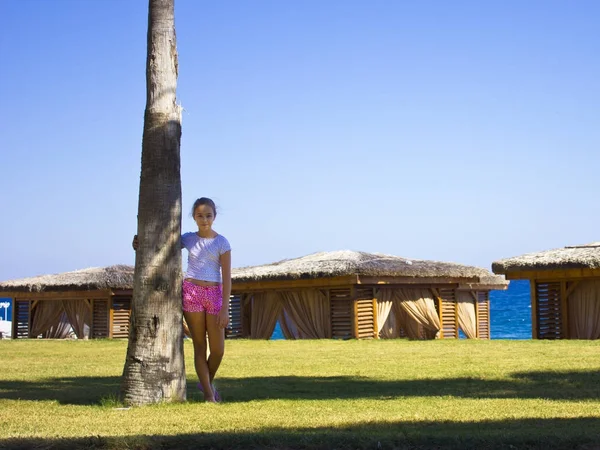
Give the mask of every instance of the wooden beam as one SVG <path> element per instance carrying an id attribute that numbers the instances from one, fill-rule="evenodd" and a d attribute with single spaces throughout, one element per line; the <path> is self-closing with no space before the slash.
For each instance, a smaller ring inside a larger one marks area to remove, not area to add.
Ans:
<path id="1" fill-rule="evenodd" d="M 27 292 L 20 292 L 16 291 L 6 292 L 0 292 L 0 295 L 4 296 L 5 295 L 9 297 L 17 297 L 21 300 L 54 300 L 56 301 L 72 299 L 91 299 L 93 298 L 104 299 L 111 295 L 111 290 L 107 289 L 103 290 L 91 290 L 57 291 Z"/>
<path id="2" fill-rule="evenodd" d="M 531 306 L 531 310 L 532 332 L 532 339 L 538 339 L 537 320 L 537 306 L 536 283 L 536 279 L 530 279 L 530 284 Z"/>
<path id="3" fill-rule="evenodd" d="M 404 285 L 408 284 L 411 285 L 415 284 L 428 285 L 440 285 L 466 283 L 477 283 L 480 279 L 477 277 L 388 277 L 366 276 L 358 276 L 358 280 L 357 284 L 378 285 L 390 285 L 388 284 Z"/>
<path id="4" fill-rule="evenodd" d="M 348 276 L 325 278 L 305 279 L 285 280 L 259 281 L 232 282 L 232 293 L 239 294 L 237 293 L 256 291 L 292 289 L 298 288 L 299 289 L 311 287 L 312 288 L 342 287 L 357 284 L 357 275 Z"/>
<path id="5" fill-rule="evenodd" d="M 464 284 L 464 283 L 458 285 L 457 289 L 460 290 L 482 290 L 480 291 L 487 290 L 507 290 L 509 285 L 487 284 L 476 284 L 478 283 Z"/>
<path id="6" fill-rule="evenodd" d="M 509 280 L 514 279 L 535 279 L 539 282 L 556 281 L 564 279 L 566 280 L 570 279 L 593 278 L 600 278 L 600 269 L 580 268 L 574 268 L 570 269 L 558 269 L 530 271 L 517 271 L 506 273 L 505 278 Z"/>
<path id="7" fill-rule="evenodd" d="M 118 296 L 132 296 L 133 294 L 133 289 L 112 289 L 111 291 L 111 295 Z"/>

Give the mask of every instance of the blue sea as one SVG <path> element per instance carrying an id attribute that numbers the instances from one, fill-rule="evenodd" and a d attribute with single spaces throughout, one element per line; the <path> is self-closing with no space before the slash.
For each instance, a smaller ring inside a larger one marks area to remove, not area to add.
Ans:
<path id="1" fill-rule="evenodd" d="M 531 320 L 530 293 L 529 282 L 526 280 L 516 280 L 510 282 L 508 289 L 504 291 L 491 291 L 490 298 L 490 317 L 491 339 L 531 339 Z M 278 324 L 272 336 L 272 339 L 284 339 L 279 324 Z M 5 313 L 8 319 L 12 318 L 10 306 L 8 310 L 4 308 L 0 309 L 0 320 L 4 319 Z M 5 302 L 11 299 L 0 299 L 0 303 Z"/>
<path id="2" fill-rule="evenodd" d="M 492 339 L 531 339 L 532 334 L 531 323 L 530 289 L 528 280 L 515 280 L 510 282 L 508 289 L 504 291 L 491 291 L 490 296 L 490 330 Z M 271 339 L 284 339 L 278 323 Z"/>

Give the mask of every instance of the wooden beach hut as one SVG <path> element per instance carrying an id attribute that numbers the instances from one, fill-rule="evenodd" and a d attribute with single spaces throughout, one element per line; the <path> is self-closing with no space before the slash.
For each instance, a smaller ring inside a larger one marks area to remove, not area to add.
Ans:
<path id="1" fill-rule="evenodd" d="M 532 320 L 532 338 L 537 339 L 600 339 L 600 241 L 591 244 L 571 246 L 499 260 L 492 263 L 492 271 L 497 274 L 503 274 L 508 280 L 525 279 L 530 281 Z"/>
<path id="2" fill-rule="evenodd" d="M 335 251 L 318 253 L 265 265 L 233 269 L 232 274 L 231 326 L 230 335 L 258 339 L 269 339 L 278 320 L 286 339 L 317 338 L 361 339 L 407 337 L 419 339 L 458 338 L 460 329 L 468 338 L 490 338 L 489 293 L 491 289 L 506 289 L 508 284 L 502 276 L 497 276 L 482 268 L 452 263 L 409 259 L 395 256 L 354 251 Z"/>
<path id="3" fill-rule="evenodd" d="M 13 299 L 12 337 L 16 339 L 44 337 L 51 338 L 65 338 L 72 332 L 79 338 L 128 338 L 130 309 L 133 281 L 133 266 L 117 265 L 104 268 L 92 268 L 51 275 L 46 275 L 8 281 L 0 283 L 0 296 L 9 297 Z"/>

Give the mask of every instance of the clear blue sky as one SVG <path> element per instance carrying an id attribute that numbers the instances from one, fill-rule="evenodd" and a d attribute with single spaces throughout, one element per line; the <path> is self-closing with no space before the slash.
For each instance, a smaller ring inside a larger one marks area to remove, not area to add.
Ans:
<path id="1" fill-rule="evenodd" d="M 180 74 L 177 97 L 184 108 L 182 145 L 183 231 L 195 229 L 188 211 L 197 196 L 212 196 L 221 208 L 214 228 L 232 242 L 234 267 L 266 263 L 320 251 L 347 249 L 387 253 L 414 258 L 453 261 L 490 268 L 491 261 L 528 252 L 600 240 L 599 173 L 600 125 L 600 1 L 537 1 L 255 0 L 223 1 L 175 0 Z M 131 239 L 136 230 L 145 89 L 147 0 L 0 0 L 0 55 L 0 280 L 100 266 L 134 263 Z"/>

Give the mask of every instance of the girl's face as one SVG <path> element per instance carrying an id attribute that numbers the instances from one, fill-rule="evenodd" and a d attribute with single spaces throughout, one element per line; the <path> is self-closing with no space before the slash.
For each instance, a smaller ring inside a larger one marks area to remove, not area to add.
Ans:
<path id="1" fill-rule="evenodd" d="M 215 218 L 215 214 L 212 208 L 208 205 L 199 205 L 194 212 L 194 219 L 198 227 L 199 231 L 210 231 L 212 227 L 213 222 Z"/>

